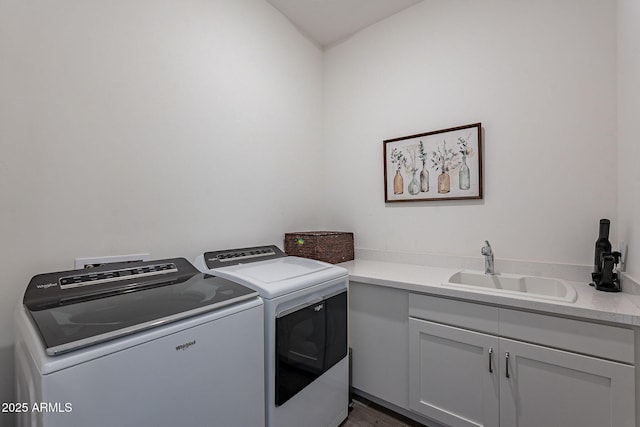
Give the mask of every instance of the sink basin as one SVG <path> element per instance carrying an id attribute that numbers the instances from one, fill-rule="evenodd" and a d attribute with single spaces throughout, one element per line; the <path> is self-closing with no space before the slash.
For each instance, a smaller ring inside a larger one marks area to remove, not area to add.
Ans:
<path id="1" fill-rule="evenodd" d="M 445 286 L 459 287 L 480 292 L 486 292 L 498 294 L 507 294 L 538 299 L 552 300 L 573 303 L 577 298 L 577 294 L 574 288 L 565 282 L 557 279 L 509 274 L 486 275 L 482 272 L 470 271 L 460 271 L 451 276 Z"/>

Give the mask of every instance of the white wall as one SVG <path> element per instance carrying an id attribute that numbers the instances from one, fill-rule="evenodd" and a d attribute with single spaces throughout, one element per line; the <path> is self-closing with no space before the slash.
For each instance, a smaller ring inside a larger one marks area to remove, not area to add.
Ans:
<path id="1" fill-rule="evenodd" d="M 614 1 L 554 0 L 532 1 L 491 0 L 477 1 L 451 0 L 427 0 L 361 32 L 325 53 L 325 153 L 327 165 L 327 194 L 334 209 L 328 223 L 335 228 L 355 230 L 358 247 L 392 251 L 431 252 L 477 256 L 485 239 L 490 240 L 497 258 L 504 258 L 591 265 L 599 218 L 610 218 L 613 224 L 612 237 L 615 241 L 617 222 L 616 67 L 616 5 Z M 382 140 L 472 123 L 481 121 L 484 129 L 484 200 L 384 204 Z"/>
<path id="2" fill-rule="evenodd" d="M 153 258 L 184 256 L 192 259 L 206 249 L 282 242 L 284 232 L 313 227 L 318 220 L 313 192 L 321 183 L 319 158 L 322 120 L 322 52 L 299 34 L 283 16 L 263 0 L 99 1 L 74 1 L 0 0 L 0 258 L 3 264 L 0 291 L 0 402 L 12 401 L 13 308 L 34 273 L 71 269 L 75 257 L 150 252 Z"/>
<path id="3" fill-rule="evenodd" d="M 129 2 L 0 0 L 0 257 L 3 269 L 0 304 L 0 402 L 12 400 L 12 311 L 32 274 L 70 268 L 74 257 L 149 252 L 154 258 L 180 256 L 191 258 L 205 249 L 280 242 L 284 231 L 325 227 L 355 231 L 357 247 L 394 251 L 433 252 L 477 256 L 484 239 L 491 240 L 497 257 L 589 265 L 599 217 L 613 219 L 612 241 L 617 233 L 630 244 L 628 270 L 638 278 L 640 266 L 637 149 L 638 85 L 638 2 L 619 0 L 617 44 L 615 0 L 544 0 L 539 2 L 428 0 L 372 27 L 327 51 L 324 56 L 263 0 L 202 0 Z M 381 143 L 385 139 L 481 121 L 485 129 L 485 196 L 483 200 L 384 205 Z M 621 139 L 617 154 L 616 129 Z"/>
<path id="4" fill-rule="evenodd" d="M 628 244 L 627 262 L 626 267 L 627 271 L 636 281 L 640 281 L 640 166 L 638 162 L 640 158 L 640 93 L 640 85 L 637 80 L 640 75 L 640 3 L 636 0 L 618 0 L 618 128 L 619 150 L 619 214 L 621 226 L 619 233 L 620 239 Z"/>

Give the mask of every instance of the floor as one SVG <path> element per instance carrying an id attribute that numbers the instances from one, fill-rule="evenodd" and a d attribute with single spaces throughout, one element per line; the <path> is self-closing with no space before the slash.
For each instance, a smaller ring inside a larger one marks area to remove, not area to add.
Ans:
<path id="1" fill-rule="evenodd" d="M 354 396 L 353 407 L 350 411 L 347 419 L 340 427 L 366 427 L 370 426 L 391 427 L 423 427 L 423 425 L 391 411 L 365 399 L 358 396 Z"/>

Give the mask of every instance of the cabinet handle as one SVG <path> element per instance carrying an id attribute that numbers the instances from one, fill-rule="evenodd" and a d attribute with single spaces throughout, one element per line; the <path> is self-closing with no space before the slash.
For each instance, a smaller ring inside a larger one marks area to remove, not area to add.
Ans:
<path id="1" fill-rule="evenodd" d="M 509 352 L 507 352 L 505 353 L 506 365 L 506 378 L 510 378 L 509 369 L 509 359 L 510 355 Z"/>
<path id="2" fill-rule="evenodd" d="M 488 350 L 489 362 L 489 372 L 492 373 L 493 373 L 492 356 L 493 352 L 493 348 L 491 347 L 490 346 Z"/>

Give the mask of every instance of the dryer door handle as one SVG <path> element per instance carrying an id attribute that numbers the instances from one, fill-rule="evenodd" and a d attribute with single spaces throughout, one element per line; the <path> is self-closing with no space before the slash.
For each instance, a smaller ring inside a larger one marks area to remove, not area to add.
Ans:
<path id="1" fill-rule="evenodd" d="M 324 301 L 324 298 L 315 298 L 306 302 L 296 306 L 276 313 L 276 318 L 281 318 L 295 312 L 313 305 L 321 303 Z"/>

